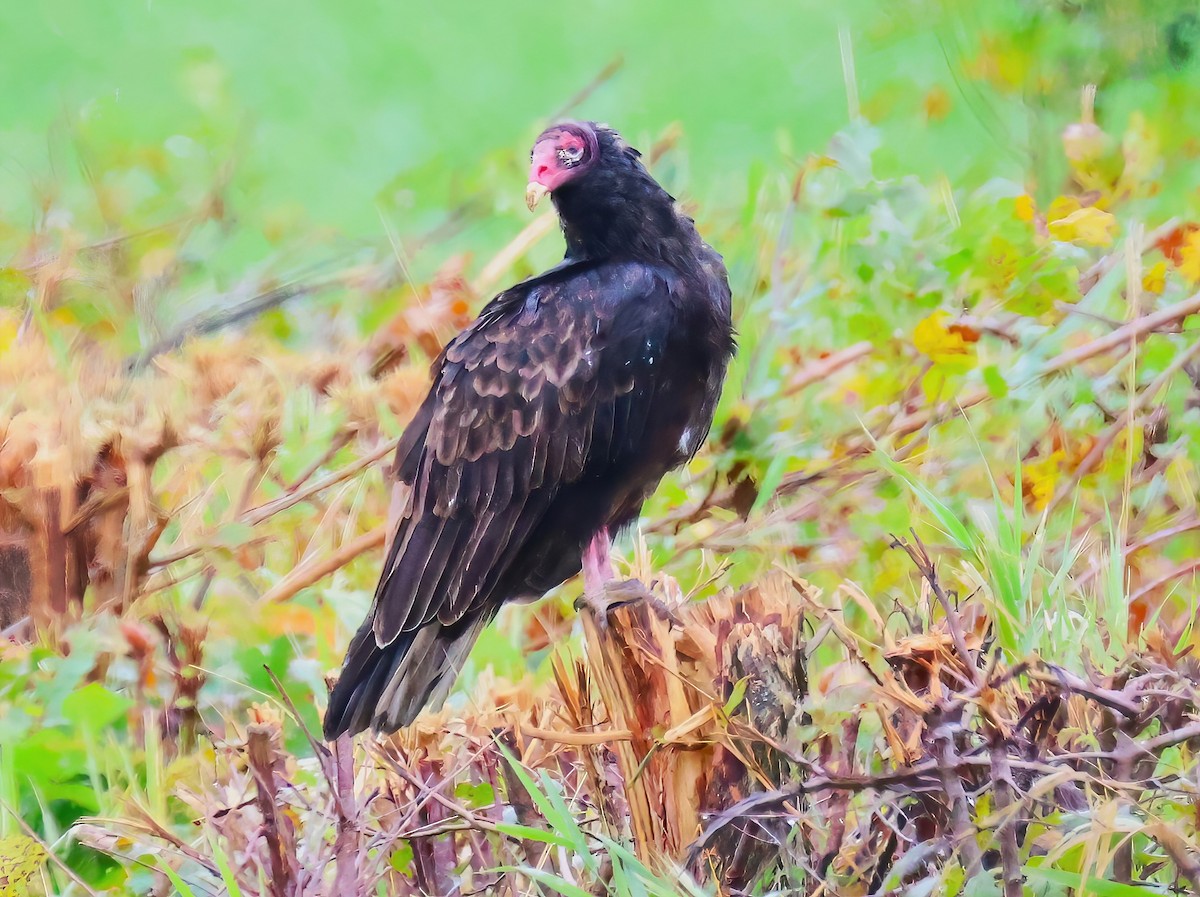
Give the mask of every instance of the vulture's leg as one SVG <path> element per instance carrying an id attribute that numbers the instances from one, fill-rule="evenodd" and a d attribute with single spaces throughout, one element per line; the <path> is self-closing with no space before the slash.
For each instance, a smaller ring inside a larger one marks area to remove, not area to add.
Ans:
<path id="1" fill-rule="evenodd" d="M 670 609 L 649 591 L 643 583 L 635 579 L 616 581 L 616 575 L 611 559 L 611 543 L 608 529 L 600 530 L 584 548 L 582 560 L 584 583 L 584 593 L 576 603 L 576 609 L 589 608 L 603 630 L 607 628 L 610 615 L 619 608 L 646 600 L 663 619 L 675 619 Z"/>
<path id="2" fill-rule="evenodd" d="M 588 597 L 603 596 L 606 584 L 616 578 L 611 559 L 611 542 L 607 527 L 602 527 L 584 548 L 582 559 L 582 565 L 584 581 L 584 594 Z"/>

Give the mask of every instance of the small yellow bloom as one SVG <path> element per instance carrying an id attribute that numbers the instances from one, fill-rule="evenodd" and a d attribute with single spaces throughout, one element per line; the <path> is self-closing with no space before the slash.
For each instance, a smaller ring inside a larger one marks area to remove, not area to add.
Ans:
<path id="1" fill-rule="evenodd" d="M 1054 494 L 1060 470 L 1060 466 L 1065 456 L 1064 450 L 1056 450 L 1046 457 L 1024 463 L 1022 469 L 1023 490 L 1035 508 L 1040 510 L 1046 507 Z"/>
<path id="2" fill-rule="evenodd" d="M 1050 222 L 1048 226 L 1051 236 L 1059 240 L 1097 246 L 1108 246 L 1112 244 L 1118 229 L 1117 219 L 1110 213 L 1094 207 L 1085 207 L 1072 212 L 1066 216 Z"/>
<path id="3" fill-rule="evenodd" d="M 1200 282 L 1200 231 L 1192 231 L 1187 236 L 1186 241 L 1180 249 L 1180 259 L 1179 270 L 1189 283 L 1194 285 Z"/>
<path id="4" fill-rule="evenodd" d="M 1074 212 L 1080 209 L 1081 205 L 1076 197 L 1066 196 L 1058 196 L 1051 203 L 1046 212 L 1046 217 L 1048 221 L 1053 222 L 1065 218 Z"/>
<path id="5" fill-rule="evenodd" d="M 963 328 L 948 326 L 944 322 L 950 317 L 946 311 L 937 310 L 916 325 L 913 335 L 913 341 L 916 348 L 936 363 L 952 363 L 959 362 L 973 355 L 974 349 Z"/>
<path id="6" fill-rule="evenodd" d="M 1015 213 L 1017 218 L 1024 222 L 1032 222 L 1036 214 L 1036 205 L 1032 196 L 1028 194 L 1022 194 L 1015 199 Z"/>
<path id="7" fill-rule="evenodd" d="M 1156 294 L 1161 294 L 1165 286 L 1165 282 L 1167 266 L 1165 261 L 1159 261 L 1145 272 L 1142 283 L 1142 287 L 1145 292 Z"/>

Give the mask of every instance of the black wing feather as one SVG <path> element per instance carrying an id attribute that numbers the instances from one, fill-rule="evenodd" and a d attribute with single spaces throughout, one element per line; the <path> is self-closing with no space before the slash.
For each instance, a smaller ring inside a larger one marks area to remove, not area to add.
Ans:
<path id="1" fill-rule="evenodd" d="M 435 383 L 398 448 L 395 470 L 415 496 L 398 526 L 375 598 L 372 629 L 380 646 L 435 620 L 450 626 L 472 613 L 490 614 L 508 595 L 493 594 L 551 506 L 559 487 L 601 472 L 637 441 L 644 427 L 651 392 L 637 391 L 627 362 L 653 328 L 653 340 L 660 343 L 670 325 L 669 274 L 645 265 L 608 266 L 567 268 L 561 276 L 514 289 L 492 301 L 472 327 L 456 337 L 435 365 Z M 614 345 L 612 341 L 630 334 L 635 345 Z"/>

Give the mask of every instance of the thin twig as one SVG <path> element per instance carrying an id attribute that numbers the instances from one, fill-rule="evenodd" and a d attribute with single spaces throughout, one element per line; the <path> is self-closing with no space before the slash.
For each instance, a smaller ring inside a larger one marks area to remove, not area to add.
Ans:
<path id="1" fill-rule="evenodd" d="M 788 381 L 784 389 L 784 394 L 791 394 L 802 390 L 813 383 L 824 381 L 835 372 L 871 354 L 875 348 L 874 342 L 863 341 L 829 354 L 808 364 L 795 373 Z"/>
<path id="2" fill-rule="evenodd" d="M 274 770 L 274 751 L 271 744 L 274 728 L 264 724 L 251 724 L 247 731 L 247 756 L 255 781 L 256 804 L 263 819 L 263 834 L 267 843 L 271 874 L 268 884 L 269 892 L 274 897 L 289 897 L 293 889 L 293 864 L 285 859 L 285 854 L 290 860 L 293 847 L 290 826 L 286 816 L 277 813 L 277 789 Z"/>
<path id="3" fill-rule="evenodd" d="M 288 509 L 329 488 L 355 476 L 395 450 L 400 440 L 399 436 L 382 444 L 345 467 L 331 473 L 317 481 L 264 504 L 254 507 L 237 516 L 237 522 L 252 526 L 257 526 L 276 514 Z M 149 566 L 161 568 L 185 559 L 206 550 L 209 546 L 204 540 L 173 550 L 166 554 L 148 561 Z"/>
<path id="4" fill-rule="evenodd" d="M 1076 467 L 1071 478 L 1060 487 L 1048 504 L 1047 512 L 1054 509 L 1073 492 L 1080 481 L 1100 464 L 1112 443 L 1129 427 L 1132 415 L 1137 414 L 1153 401 L 1175 374 L 1200 353 L 1200 340 L 1198 340 L 1177 354 L 1162 372 L 1144 389 L 1103 433 Z"/>
<path id="5" fill-rule="evenodd" d="M 331 894 L 342 895 L 358 894 L 359 867 L 359 834 L 356 819 L 358 807 L 354 791 L 354 770 L 353 743 L 349 736 L 343 735 L 334 742 L 332 750 L 336 787 L 336 838 L 334 847 L 335 873 Z"/>
<path id="6" fill-rule="evenodd" d="M 976 658 L 969 650 L 963 629 L 961 617 L 950 601 L 940 584 L 935 566 L 914 528 L 910 533 L 915 544 L 910 544 L 892 536 L 889 548 L 900 548 L 908 554 L 942 607 L 948 629 L 958 654 L 966 670 L 977 690 L 982 688 L 984 680 Z"/>
<path id="7" fill-rule="evenodd" d="M 982 867 L 982 856 L 976 838 L 976 832 L 972 824 L 969 803 L 961 778 L 958 773 L 958 755 L 954 742 L 954 731 L 958 726 L 945 718 L 931 732 L 938 759 L 938 775 L 950 807 L 950 830 L 954 840 L 954 846 L 962 853 L 964 869 L 969 880 L 978 874 Z"/>
<path id="8" fill-rule="evenodd" d="M 1193 558 L 1176 566 L 1166 573 L 1157 577 L 1138 589 L 1130 598 L 1130 603 L 1138 601 L 1153 593 L 1160 588 L 1175 580 L 1186 576 L 1200 570 L 1200 558 Z"/>
<path id="9" fill-rule="evenodd" d="M 295 568 L 282 580 L 262 596 L 262 601 L 266 603 L 277 603 L 287 600 L 301 590 L 310 586 L 344 566 L 362 554 L 383 545 L 386 538 L 387 528 L 385 523 L 343 544 L 334 552 L 321 558 L 309 561 Z"/>
<path id="10" fill-rule="evenodd" d="M 1014 803 L 1014 791 L 1008 753 L 1008 744 L 999 728 L 993 730 L 993 736 L 990 751 L 992 779 L 996 795 L 995 810 L 1000 819 L 996 837 L 1000 844 L 1004 897 L 1022 897 L 1024 892 L 1017 832 L 1018 820 Z"/>

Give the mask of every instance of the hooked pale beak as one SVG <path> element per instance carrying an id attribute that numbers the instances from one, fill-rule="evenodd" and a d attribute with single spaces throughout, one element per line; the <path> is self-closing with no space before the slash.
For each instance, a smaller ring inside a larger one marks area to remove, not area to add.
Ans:
<path id="1" fill-rule="evenodd" d="M 542 184 L 532 180 L 527 186 L 525 197 L 528 208 L 532 213 L 545 196 L 549 194 L 549 189 Z"/>

